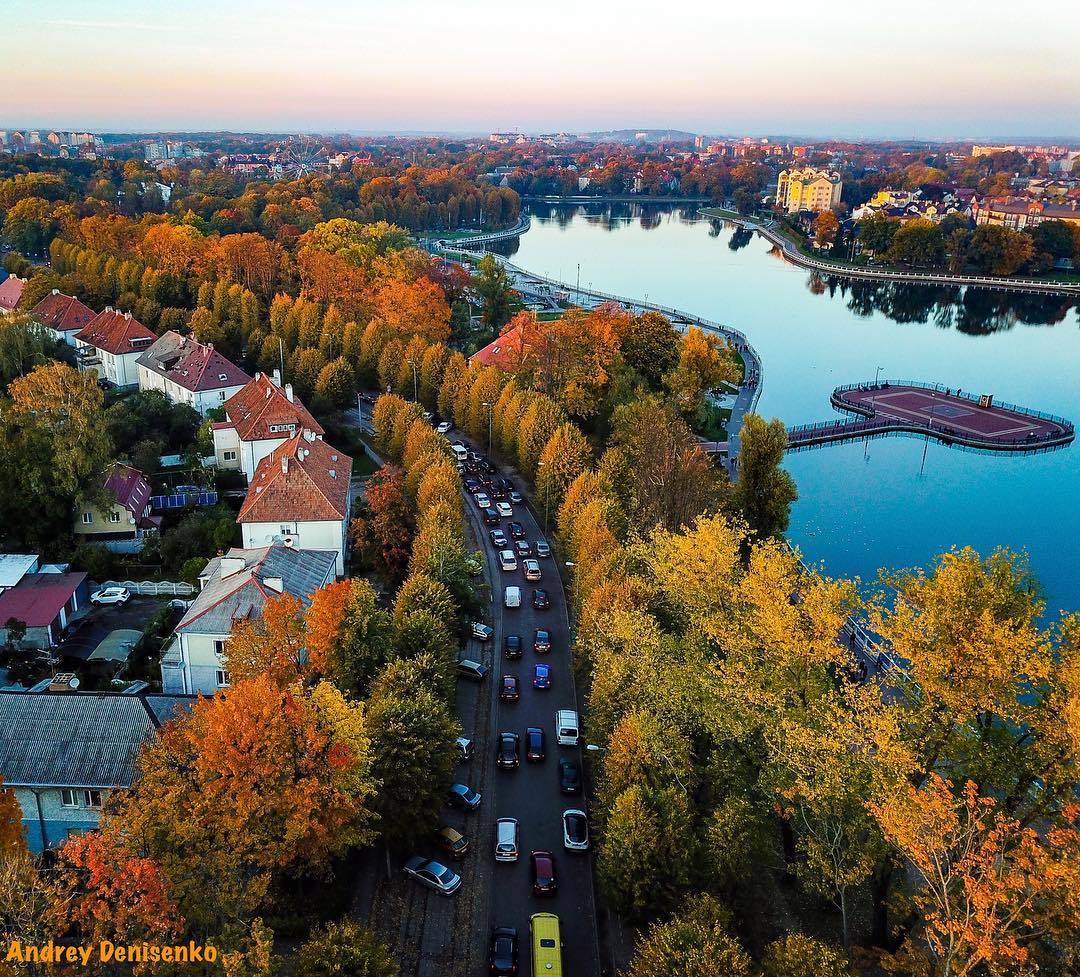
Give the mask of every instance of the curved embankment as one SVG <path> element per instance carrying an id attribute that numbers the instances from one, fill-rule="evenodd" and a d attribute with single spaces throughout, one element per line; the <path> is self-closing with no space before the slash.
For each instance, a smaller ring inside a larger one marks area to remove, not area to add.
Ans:
<path id="1" fill-rule="evenodd" d="M 854 419 L 818 422 L 796 426 L 788 430 L 788 449 L 795 450 L 894 433 L 917 434 L 948 444 L 988 451 L 1030 453 L 1050 450 L 1070 444 L 1075 438 L 1074 424 L 1062 417 L 1006 403 L 994 403 L 991 399 L 937 384 L 909 381 L 851 384 L 837 387 L 829 398 L 836 409 L 852 415 Z"/>
<path id="2" fill-rule="evenodd" d="M 785 259 L 801 267 L 837 277 L 878 281 L 943 286 L 956 286 L 1080 297 L 1080 283 L 1058 282 L 1040 279 L 1025 279 L 994 276 L 964 275 L 930 272 L 910 272 L 871 268 L 820 260 L 804 254 L 795 244 L 776 230 L 776 221 L 763 222 L 721 211 L 704 208 L 699 211 L 703 216 L 726 220 L 759 233 L 780 249 Z"/>

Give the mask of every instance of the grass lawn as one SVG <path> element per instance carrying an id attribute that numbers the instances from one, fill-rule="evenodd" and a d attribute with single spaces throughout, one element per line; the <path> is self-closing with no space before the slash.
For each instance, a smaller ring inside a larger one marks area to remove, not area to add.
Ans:
<path id="1" fill-rule="evenodd" d="M 698 212 L 705 216 L 721 218 L 731 218 L 742 219 L 742 216 L 735 211 L 720 207 L 709 207 L 703 208 Z"/>
<path id="2" fill-rule="evenodd" d="M 731 416 L 731 408 L 709 407 L 704 424 L 697 430 L 698 434 L 710 441 L 726 441 L 728 437 L 727 426 Z"/>

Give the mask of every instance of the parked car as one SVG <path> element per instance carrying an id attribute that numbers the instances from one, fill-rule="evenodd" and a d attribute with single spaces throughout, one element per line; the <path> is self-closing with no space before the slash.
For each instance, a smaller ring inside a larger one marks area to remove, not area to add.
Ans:
<path id="1" fill-rule="evenodd" d="M 469 659 L 462 659 L 457 661 L 457 673 L 461 677 L 476 681 L 483 681 L 488 671 L 487 666 L 480 662 Z"/>
<path id="2" fill-rule="evenodd" d="M 545 610 L 550 608 L 550 599 L 546 590 L 540 589 L 533 590 L 532 601 L 532 605 L 535 610 Z"/>
<path id="3" fill-rule="evenodd" d="M 496 835 L 495 858 L 497 862 L 516 862 L 519 856 L 518 833 L 518 820 L 511 818 L 501 818 L 496 821 Z"/>
<path id="4" fill-rule="evenodd" d="M 466 811 L 472 811 L 480 806 L 482 795 L 465 784 L 455 783 L 449 789 L 447 800 L 450 805 Z"/>
<path id="5" fill-rule="evenodd" d="M 496 502 L 496 508 L 500 515 L 505 518 L 511 518 L 513 515 L 513 510 L 510 504 L 504 501 Z"/>
<path id="6" fill-rule="evenodd" d="M 126 588 L 120 587 L 107 587 L 98 590 L 91 594 L 90 600 L 92 604 L 99 605 L 124 605 L 130 598 L 130 593 Z"/>
<path id="7" fill-rule="evenodd" d="M 543 663 L 537 663 L 534 667 L 533 687 L 540 690 L 549 690 L 551 687 L 551 674 L 550 665 Z"/>
<path id="8" fill-rule="evenodd" d="M 436 428 L 437 433 L 445 435 L 452 429 L 452 424 L 446 421 L 442 421 Z"/>
<path id="9" fill-rule="evenodd" d="M 497 765 L 503 769 L 515 769 L 520 766 L 519 747 L 519 735 L 512 732 L 501 732 L 499 736 L 497 751 Z"/>
<path id="10" fill-rule="evenodd" d="M 560 783 L 560 791 L 565 794 L 576 794 L 581 792 L 581 773 L 578 764 L 573 760 L 564 757 L 559 759 Z"/>
<path id="11" fill-rule="evenodd" d="M 524 570 L 525 580 L 534 582 L 541 580 L 542 576 L 541 568 L 539 562 L 534 559 L 528 559 L 524 561 Z"/>
<path id="12" fill-rule="evenodd" d="M 556 712 L 555 717 L 556 738 L 559 746 L 577 747 L 579 739 L 579 730 L 578 717 L 576 711 L 563 709 Z"/>
<path id="13" fill-rule="evenodd" d="M 588 849 L 589 842 L 588 825 L 587 817 L 584 811 L 575 809 L 565 810 L 562 817 L 564 845 L 567 850 L 576 851 L 583 851 Z"/>
<path id="14" fill-rule="evenodd" d="M 530 858 L 534 895 L 553 895 L 557 890 L 557 883 L 554 858 L 551 852 L 546 850 L 536 850 L 531 853 Z"/>
<path id="15" fill-rule="evenodd" d="M 499 552 L 499 557 L 500 567 L 502 571 L 515 571 L 519 568 L 515 552 L 509 549 L 504 549 Z"/>
<path id="16" fill-rule="evenodd" d="M 471 759 L 473 750 L 473 744 L 472 740 L 464 737 L 458 737 L 455 742 L 458 753 L 458 762 L 466 762 Z"/>
<path id="17" fill-rule="evenodd" d="M 522 654 L 522 641 L 520 636 L 515 634 L 508 634 L 504 636 L 504 654 L 507 659 L 512 660 L 521 658 Z"/>
<path id="18" fill-rule="evenodd" d="M 506 586 L 504 594 L 504 604 L 507 609 L 519 608 L 521 604 L 521 589 L 517 586 Z"/>
<path id="19" fill-rule="evenodd" d="M 545 757 L 545 735 L 543 729 L 538 727 L 529 727 L 526 731 L 526 760 L 529 762 L 542 762 Z"/>
<path id="20" fill-rule="evenodd" d="M 522 504 L 524 500 L 522 494 L 514 488 L 509 491 L 509 500 L 513 505 Z"/>
<path id="21" fill-rule="evenodd" d="M 490 626 L 481 622 L 473 622 L 470 627 L 471 636 L 481 641 L 488 641 L 493 637 L 494 631 Z"/>
<path id="22" fill-rule="evenodd" d="M 545 629 L 536 629 L 534 632 L 534 643 L 533 641 L 534 652 L 538 654 L 545 654 L 551 652 L 551 645 L 550 632 Z"/>
<path id="23" fill-rule="evenodd" d="M 426 886 L 444 895 L 452 895 L 461 885 L 461 878 L 449 868 L 436 861 L 427 859 L 421 856 L 414 856 L 405 863 L 404 869 L 405 873 L 421 884 Z"/>
<path id="24" fill-rule="evenodd" d="M 538 558 L 551 558 L 551 549 L 549 544 L 545 541 L 537 541 L 536 546 L 536 554 Z"/>
<path id="25" fill-rule="evenodd" d="M 513 703 L 518 702 L 520 698 L 519 683 L 517 676 L 510 674 L 506 674 L 502 676 L 500 686 L 500 700 L 505 703 Z"/>
<path id="26" fill-rule="evenodd" d="M 519 539 L 524 539 L 526 535 L 525 529 L 521 523 L 517 521 L 511 521 L 509 524 L 509 529 L 511 537 L 516 540 Z"/>
<path id="27" fill-rule="evenodd" d="M 469 843 L 463 834 L 453 827 L 446 825 L 440 825 L 433 833 L 433 841 L 436 846 L 445 853 L 456 858 L 463 858 L 469 849 Z"/>
<path id="28" fill-rule="evenodd" d="M 516 928 L 508 927 L 494 927 L 492 934 L 489 955 L 489 973 L 495 977 L 515 977 L 518 972 L 518 941 Z"/>
<path id="29" fill-rule="evenodd" d="M 501 529 L 494 529 L 489 531 L 489 537 L 493 546 L 501 550 L 507 547 L 508 541 L 504 533 Z"/>

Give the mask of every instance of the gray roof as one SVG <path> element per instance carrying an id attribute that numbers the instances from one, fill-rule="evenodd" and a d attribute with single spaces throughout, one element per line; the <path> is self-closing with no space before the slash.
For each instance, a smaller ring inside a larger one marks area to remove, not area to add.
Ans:
<path id="1" fill-rule="evenodd" d="M 181 701 L 190 704 L 196 697 L 186 697 L 86 692 L 0 692 L 0 775 L 7 786 L 115 788 L 131 786 L 135 771 L 135 757 L 140 746 L 161 724 L 161 716 L 169 716 Z"/>
<path id="2" fill-rule="evenodd" d="M 287 592 L 308 606 L 314 591 L 335 579 L 336 552 L 298 549 L 276 544 L 254 549 L 232 548 L 225 556 L 212 559 L 201 576 L 203 587 L 175 629 L 179 632 L 228 635 L 237 621 L 260 618 L 265 602 Z M 279 590 L 276 579 L 282 582 Z"/>

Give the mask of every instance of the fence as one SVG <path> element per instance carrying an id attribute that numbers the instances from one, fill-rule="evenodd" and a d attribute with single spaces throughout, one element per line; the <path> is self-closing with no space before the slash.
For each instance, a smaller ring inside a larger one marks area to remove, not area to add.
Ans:
<path id="1" fill-rule="evenodd" d="M 151 504 L 154 509 L 164 510 L 182 508 L 192 505 L 203 506 L 209 506 L 217 504 L 219 497 L 217 491 L 202 491 L 198 492 L 184 492 L 175 494 L 151 496 Z"/>
<path id="2" fill-rule="evenodd" d="M 109 580 L 102 583 L 102 588 L 115 587 L 122 587 L 130 592 L 144 596 L 192 596 L 197 592 L 196 588 L 187 582 L 156 581 L 139 581 L 127 580 L 121 581 Z"/>

